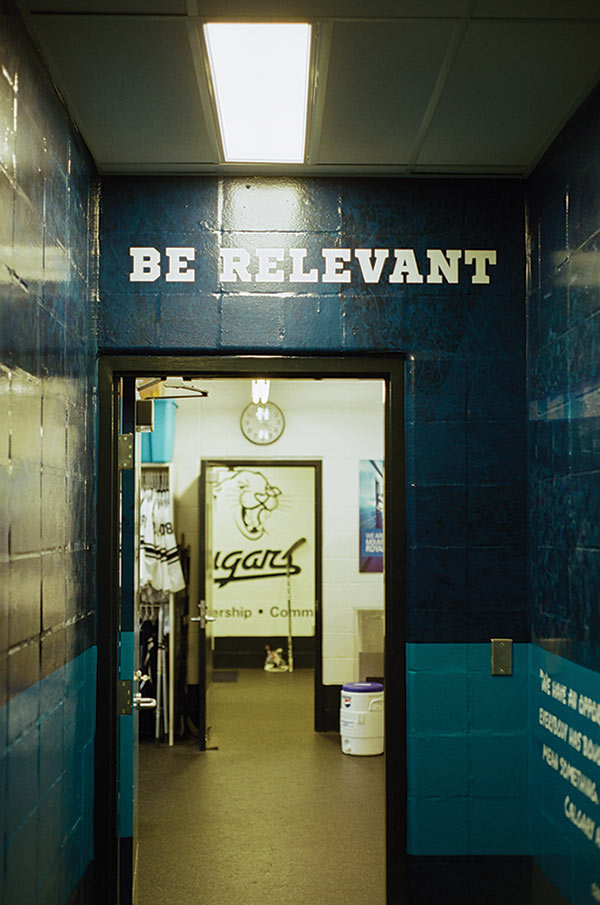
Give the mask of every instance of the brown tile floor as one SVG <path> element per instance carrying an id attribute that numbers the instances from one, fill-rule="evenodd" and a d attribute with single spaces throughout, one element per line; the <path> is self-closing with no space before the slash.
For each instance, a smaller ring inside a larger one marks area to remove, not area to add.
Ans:
<path id="1" fill-rule="evenodd" d="M 214 684 L 212 691 L 212 711 L 215 730 L 211 742 L 219 749 L 201 753 L 191 742 L 180 742 L 172 749 L 142 743 L 140 754 L 140 812 L 139 905 L 308 905 L 385 905 L 385 801 L 384 757 L 356 757 L 341 754 L 338 733 L 315 734 L 312 729 L 313 671 L 298 670 L 291 674 L 268 674 L 261 670 L 240 670 L 238 682 Z"/>

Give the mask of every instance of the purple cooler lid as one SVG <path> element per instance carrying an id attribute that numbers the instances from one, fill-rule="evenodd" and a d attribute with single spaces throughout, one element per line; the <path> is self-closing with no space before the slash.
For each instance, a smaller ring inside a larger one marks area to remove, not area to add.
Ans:
<path id="1" fill-rule="evenodd" d="M 342 686 L 342 690 L 344 691 L 356 693 L 366 693 L 383 692 L 383 684 L 376 682 L 359 682 L 357 683 L 347 683 Z"/>

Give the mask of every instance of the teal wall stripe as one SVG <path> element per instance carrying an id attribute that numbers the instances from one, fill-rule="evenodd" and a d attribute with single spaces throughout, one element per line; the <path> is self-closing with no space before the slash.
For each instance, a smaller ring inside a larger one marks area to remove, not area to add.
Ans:
<path id="1" fill-rule="evenodd" d="M 137 714 L 133 715 L 123 715 L 119 717 L 120 760 L 119 779 L 119 836 L 124 837 L 133 837 L 134 791 L 134 719 L 137 719 Z"/>
<path id="2" fill-rule="evenodd" d="M 132 679 L 134 674 L 135 654 L 135 633 L 132 631 L 122 631 L 119 636 L 119 674 L 121 679 Z"/>
<path id="3" fill-rule="evenodd" d="M 135 735 L 135 722 L 138 718 L 135 710 L 131 715 L 123 715 L 119 717 L 119 836 L 124 837 L 133 837 L 134 817 L 134 800 L 135 782 L 134 761 Z M 119 675 L 121 679 L 129 681 L 133 679 L 135 659 L 135 632 L 121 632 L 119 638 Z"/>
<path id="4" fill-rule="evenodd" d="M 528 717 L 529 661 L 527 644 L 514 644 L 514 669 L 511 677 L 492 677 L 490 673 L 490 644 L 407 644 L 407 741 L 409 853 L 414 855 L 463 854 L 516 855 L 530 851 L 528 808 Z"/>
<path id="5" fill-rule="evenodd" d="M 52 902 L 58 905 L 68 900 L 93 856 L 94 741 L 96 704 L 97 647 L 91 647 L 0 708 L 0 730 L 7 743 L 0 753 L 0 775 L 6 807 L 0 810 L 0 829 L 3 839 L 0 878 L 0 900 L 7 905 L 22 905 L 26 902 Z"/>
<path id="6" fill-rule="evenodd" d="M 418 855 L 532 855 L 543 871 L 572 905 L 600 900 L 600 674 L 531 644 L 514 644 L 514 671 L 511 677 L 490 676 L 490 644 L 408 644 L 407 649 L 408 729 L 407 738 L 409 854 Z"/>
<path id="7" fill-rule="evenodd" d="M 532 645 L 515 644 L 513 677 L 491 677 L 488 644 L 411 644 L 407 646 L 409 819 L 409 850 L 411 854 L 472 855 L 534 854 L 535 860 L 570 902 L 592 901 L 593 890 L 599 888 L 600 817 L 598 768 L 600 759 L 600 674 Z M 93 857 L 93 801 L 96 682 L 96 648 L 91 648 L 26 691 L 27 706 L 17 697 L 0 709 L 0 731 L 9 742 L 0 760 L 0 781 L 7 792 L 7 806 L 1 818 L 5 845 L 2 850 L 2 900 L 11 904 L 37 898 L 65 902 Z M 134 716 L 121 716 L 120 835 L 125 838 L 133 835 Z M 123 633 L 121 640 L 121 674 L 130 673 L 133 666 L 133 633 Z M 13 704 L 20 719 L 11 723 L 9 709 Z"/>

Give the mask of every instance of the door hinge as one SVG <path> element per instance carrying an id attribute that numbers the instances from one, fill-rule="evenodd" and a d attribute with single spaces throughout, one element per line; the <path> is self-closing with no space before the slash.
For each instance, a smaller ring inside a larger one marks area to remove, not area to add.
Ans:
<path id="1" fill-rule="evenodd" d="M 118 466 L 120 470 L 125 470 L 133 468 L 134 461 L 133 457 L 134 445 L 134 435 L 129 433 L 124 434 L 119 434 L 118 439 Z"/>
<path id="2" fill-rule="evenodd" d="M 132 680 L 117 680 L 117 715 L 132 715 Z"/>

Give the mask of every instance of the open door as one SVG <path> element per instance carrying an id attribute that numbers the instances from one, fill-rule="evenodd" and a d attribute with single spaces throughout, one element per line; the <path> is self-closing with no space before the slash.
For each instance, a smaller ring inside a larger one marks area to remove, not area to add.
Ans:
<path id="1" fill-rule="evenodd" d="M 139 575 L 139 547 L 137 541 L 137 486 L 135 463 L 135 388 L 133 379 L 125 378 L 121 381 L 120 406 L 120 431 L 118 439 L 119 511 L 119 556 L 120 604 L 118 646 L 117 715 L 118 777 L 118 813 L 120 905 L 128 905 L 135 900 L 133 890 L 137 852 L 137 827 L 136 792 L 138 776 L 138 729 L 133 700 L 137 690 L 136 673 L 138 669 L 137 621 L 136 616 Z"/>
<path id="2" fill-rule="evenodd" d="M 198 615 L 190 618 L 199 625 L 199 666 L 198 713 L 199 746 L 201 750 L 206 750 L 209 745 L 212 728 L 210 705 L 212 681 L 214 641 L 212 627 L 214 621 L 213 608 L 213 520 L 214 486 L 217 479 L 214 468 L 202 461 L 200 486 L 201 500 L 201 510 L 204 522 L 200 555 L 200 569 Z"/>
<path id="3" fill-rule="evenodd" d="M 119 880 L 119 905 L 127 905 L 135 901 L 134 885 L 137 857 L 137 810 L 136 806 L 138 775 L 138 721 L 133 702 L 137 689 L 136 673 L 138 669 L 137 600 L 139 585 L 139 553 L 137 516 L 138 510 L 135 453 L 135 384 L 133 378 L 124 378 L 121 382 L 121 422 L 118 443 L 118 469 L 120 488 L 120 537 L 119 552 L 120 600 L 118 652 L 117 727 L 118 761 L 118 792 Z"/>
<path id="4" fill-rule="evenodd" d="M 120 599 L 118 650 L 117 711 L 119 875 L 119 905 L 135 905 L 137 898 L 138 818 L 138 802 L 139 708 L 156 708 L 156 700 L 143 695 L 144 677 L 140 668 L 139 655 L 140 546 L 139 541 L 140 491 L 140 452 L 135 420 L 135 381 L 131 378 L 124 378 L 121 383 L 121 403 L 118 459 L 119 489 L 119 565 Z"/>

